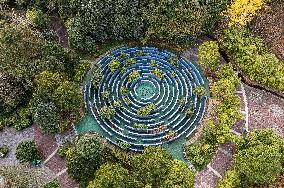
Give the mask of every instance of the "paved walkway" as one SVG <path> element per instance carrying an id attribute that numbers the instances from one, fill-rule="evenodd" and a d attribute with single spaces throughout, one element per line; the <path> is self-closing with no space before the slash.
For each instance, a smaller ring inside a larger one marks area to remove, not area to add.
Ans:
<path id="1" fill-rule="evenodd" d="M 225 143 L 220 145 L 219 146 L 212 160 L 207 166 L 206 168 L 201 171 L 197 173 L 196 178 L 195 188 L 215 188 L 218 181 L 218 180 L 222 178 L 227 170 L 232 166 L 233 162 L 233 156 L 235 152 L 235 147 L 232 143 L 228 142 Z M 237 135 L 241 135 L 244 129 L 249 129 L 248 124 L 249 126 L 249 111 L 246 93 L 245 88 L 245 87 L 242 82 L 240 86 L 236 92 L 241 98 L 241 105 L 240 110 L 243 114 L 244 116 L 244 120 L 239 121 L 233 126 L 231 131 Z"/>
<path id="2" fill-rule="evenodd" d="M 60 157 L 57 153 L 58 147 L 55 137 L 51 135 L 43 134 L 42 130 L 36 126 L 35 131 L 35 142 L 37 143 L 39 150 L 43 156 L 44 160 L 43 161 L 43 165 L 47 167 L 51 170 L 56 174 L 56 177 L 59 181 L 62 188 L 74 188 L 78 187 L 78 186 L 72 178 L 68 175 L 67 170 L 66 164 L 64 159 Z"/>

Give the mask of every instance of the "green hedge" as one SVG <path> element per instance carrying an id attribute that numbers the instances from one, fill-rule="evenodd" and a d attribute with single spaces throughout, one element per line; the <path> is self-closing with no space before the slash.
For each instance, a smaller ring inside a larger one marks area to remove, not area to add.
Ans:
<path id="1" fill-rule="evenodd" d="M 284 62 L 279 60 L 276 56 L 269 51 L 261 39 L 252 35 L 248 30 L 235 27 L 230 27 L 232 28 L 226 30 L 223 38 L 221 42 L 223 46 L 227 51 L 234 62 L 245 76 L 251 80 L 258 83 L 270 88 L 280 91 L 282 94 L 284 91 Z"/>

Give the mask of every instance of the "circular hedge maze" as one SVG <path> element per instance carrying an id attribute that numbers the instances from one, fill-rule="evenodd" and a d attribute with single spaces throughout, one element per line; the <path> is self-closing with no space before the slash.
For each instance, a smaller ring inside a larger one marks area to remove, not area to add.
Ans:
<path id="1" fill-rule="evenodd" d="M 207 92 L 208 84 L 206 79 L 195 64 L 187 61 L 183 58 L 179 58 L 174 54 L 168 51 L 150 47 L 123 47 L 111 52 L 99 60 L 98 66 L 94 66 L 90 73 L 92 75 L 85 86 L 85 102 L 89 112 L 92 114 L 106 139 L 124 149 L 128 149 L 132 151 L 143 151 L 145 146 L 156 146 L 171 142 L 177 139 L 188 137 L 196 128 L 204 113 L 207 97 Z"/>

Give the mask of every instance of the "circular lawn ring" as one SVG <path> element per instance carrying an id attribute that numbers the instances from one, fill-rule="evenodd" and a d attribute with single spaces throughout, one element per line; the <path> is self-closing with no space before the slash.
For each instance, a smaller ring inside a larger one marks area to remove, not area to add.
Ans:
<path id="1" fill-rule="evenodd" d="M 194 64 L 166 50 L 162 50 L 152 47 L 122 47 L 101 58 L 98 63 L 102 71 L 103 77 L 98 88 L 92 87 L 92 79 L 87 84 L 85 90 L 85 103 L 100 127 L 103 136 L 112 143 L 126 149 L 134 151 L 142 151 L 147 146 L 156 146 L 171 142 L 177 139 L 188 137 L 196 128 L 204 113 L 206 104 L 207 96 L 197 96 L 193 89 L 201 86 L 207 89 L 209 83 L 195 63 Z M 102 118 L 99 114 L 103 106 L 113 106 L 114 102 L 121 102 L 121 107 L 115 108 L 116 113 L 114 117 L 110 119 Z M 147 115 L 143 116 L 138 114 L 138 110 L 150 104 L 154 104 L 154 108 Z M 109 67 L 110 63 L 115 60 L 121 63 L 117 70 L 112 72 Z M 138 71 L 140 76 L 129 83 L 129 75 L 134 71 Z M 122 93 L 120 88 L 128 88 L 129 93 Z M 103 97 L 102 93 L 109 92 L 109 97 Z M 187 114 L 185 113 L 191 108 L 191 113 Z"/>

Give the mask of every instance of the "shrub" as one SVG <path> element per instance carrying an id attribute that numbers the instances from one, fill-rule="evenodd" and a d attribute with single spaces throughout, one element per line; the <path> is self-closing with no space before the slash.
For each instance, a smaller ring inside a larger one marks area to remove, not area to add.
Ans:
<path id="1" fill-rule="evenodd" d="M 120 69 L 121 65 L 120 66 L 121 63 L 117 60 L 112 60 L 109 64 L 109 66 L 108 66 L 112 73 Z"/>
<path id="2" fill-rule="evenodd" d="M 129 93 L 129 89 L 127 87 L 123 86 L 122 86 L 120 90 L 121 95 L 127 95 Z"/>
<path id="3" fill-rule="evenodd" d="M 59 182 L 57 181 L 53 181 L 51 182 L 50 182 L 44 185 L 44 188 L 60 188 Z"/>
<path id="4" fill-rule="evenodd" d="M 16 149 L 16 157 L 21 163 L 26 162 L 32 162 L 34 160 L 38 160 L 40 159 L 40 155 L 37 149 L 37 147 L 34 141 L 24 141 L 19 144 Z"/>
<path id="5" fill-rule="evenodd" d="M 141 116 L 145 116 L 149 115 L 152 111 L 156 109 L 156 105 L 152 103 L 151 103 L 149 104 L 148 104 L 145 106 L 138 109 L 137 114 L 137 115 Z"/>
<path id="6" fill-rule="evenodd" d="M 36 125 L 40 126 L 45 133 L 55 133 L 59 131 L 60 123 L 60 116 L 58 108 L 56 107 L 54 103 L 48 102 L 50 103 L 46 103 L 40 102 L 42 103 L 39 103 L 35 110 L 34 121 Z"/>
<path id="7" fill-rule="evenodd" d="M 155 68 L 157 69 L 152 70 L 151 73 L 160 79 L 163 79 L 164 78 L 164 74 L 160 71 L 162 70 Z"/>
<path id="8" fill-rule="evenodd" d="M 101 94 L 104 100 L 105 99 L 109 99 L 110 93 L 110 92 L 106 90 L 107 91 L 102 92 Z"/>
<path id="9" fill-rule="evenodd" d="M 283 161 L 283 142 L 277 134 L 270 129 L 266 129 L 262 130 L 257 130 L 248 134 L 238 145 L 237 149 L 238 149 L 236 157 L 236 169 L 240 176 L 244 178 L 248 185 L 255 185 L 253 184 L 261 185 L 266 183 L 270 183 L 276 180 L 279 176 L 282 170 L 281 164 Z"/>
<path id="10" fill-rule="evenodd" d="M 128 76 L 128 82 L 132 82 L 140 77 L 140 74 L 138 70 L 133 70 Z"/>
<path id="11" fill-rule="evenodd" d="M 72 82 L 68 81 L 64 81 L 64 82 L 60 84 L 60 86 L 55 90 L 53 94 L 53 98 L 56 103 L 56 104 L 62 111 L 67 110 L 73 110 L 79 108 L 81 103 L 82 103 L 82 99 L 80 93 L 79 87 L 77 83 Z"/>
<path id="12" fill-rule="evenodd" d="M 147 185 L 150 187 L 158 187 L 158 185 L 160 185 L 166 180 L 167 176 L 170 171 L 172 165 L 171 160 L 172 162 L 172 157 L 164 148 L 160 147 L 149 147 L 144 150 L 143 154 L 137 156 L 132 159 L 132 163 L 133 169 L 135 172 L 135 176 L 138 181 L 143 183 L 144 186 Z"/>
<path id="13" fill-rule="evenodd" d="M 126 149 L 130 147 L 132 145 L 127 142 L 121 141 L 120 143 L 119 141 L 119 145 L 122 149 Z"/>
<path id="14" fill-rule="evenodd" d="M 216 147 L 210 143 L 205 143 L 204 139 L 197 142 L 189 145 L 187 146 L 185 146 L 186 155 L 188 159 L 194 166 L 197 170 L 201 170 L 202 169 L 210 162 L 212 158 Z"/>
<path id="15" fill-rule="evenodd" d="M 284 64 L 273 54 L 269 52 L 267 48 L 259 38 L 253 37 L 251 33 L 247 30 L 239 29 L 235 27 L 231 27 L 231 28 L 225 31 L 224 37 L 222 41 L 225 48 L 229 53 L 234 62 L 238 67 L 241 72 L 248 78 L 253 81 L 263 85 L 270 88 L 275 89 L 281 92 L 284 92 Z"/>
<path id="16" fill-rule="evenodd" d="M 90 62 L 88 61 L 83 61 L 83 60 L 77 65 L 76 65 L 75 69 L 75 73 L 76 73 L 74 77 L 74 79 L 76 82 L 80 82 L 84 80 L 83 79 L 86 74 L 86 73 L 90 67 Z M 93 79 L 94 81 L 94 76 Z"/>
<path id="17" fill-rule="evenodd" d="M 105 106 L 101 108 L 100 113 L 99 113 L 102 118 L 111 119 L 115 116 L 116 112 L 114 108 L 111 106 Z"/>
<path id="18" fill-rule="evenodd" d="M 193 89 L 193 93 L 199 97 L 201 97 L 206 96 L 206 92 L 207 94 L 206 89 L 204 86 L 198 86 Z"/>
<path id="19" fill-rule="evenodd" d="M 264 7 L 265 3 L 265 0 L 233 0 L 232 4 L 227 8 L 226 13 L 230 19 L 230 24 L 239 24 L 243 26 L 247 25 L 253 18 L 257 13 L 257 11 Z"/>
<path id="20" fill-rule="evenodd" d="M 145 7 L 143 10 L 143 18 L 147 24 L 146 33 L 146 37 L 152 39 L 162 39 L 170 41 L 180 41 L 194 37 L 200 33 L 205 32 L 212 29 L 216 22 L 220 18 L 219 14 L 225 7 L 230 1 L 210 1 L 210 3 L 202 2 L 194 2 L 190 0 L 176 1 L 169 1 L 165 0 L 159 1 L 149 0 L 151 1 L 145 1 Z"/>
<path id="21" fill-rule="evenodd" d="M 241 180 L 237 172 L 235 171 L 237 170 L 231 170 L 227 171 L 223 179 L 218 182 L 217 187 L 218 188 L 239 188 L 241 185 Z"/>
<path id="22" fill-rule="evenodd" d="M 75 13 L 71 17 L 73 18 L 68 25 L 69 32 L 70 36 L 70 41 L 73 47 L 82 49 L 91 50 L 96 44 L 101 43 L 112 40 L 133 39 L 137 39 L 143 35 L 143 24 L 141 16 L 140 2 L 136 0 L 114 0 L 116 1 L 110 0 L 76 0 L 69 3 L 71 7 L 71 10 L 73 9 Z M 69 12 L 70 10 L 62 9 L 64 10 Z"/>
<path id="23" fill-rule="evenodd" d="M 121 108 L 122 106 L 122 105 L 121 101 L 114 101 L 113 103 L 113 107 L 116 108 Z"/>
<path id="24" fill-rule="evenodd" d="M 189 188 L 193 188 L 194 186 L 195 178 L 194 174 L 186 164 L 181 161 L 177 160 L 172 160 L 171 162 L 172 164 L 170 170 L 168 174 L 165 178 L 165 181 L 162 183 L 161 188 L 184 187 Z"/>
<path id="25" fill-rule="evenodd" d="M 103 146 L 101 142 L 97 137 L 96 135 L 92 134 L 86 134 L 76 138 L 74 142 L 74 146 L 69 149 L 68 149 L 66 157 L 67 159 L 68 174 L 69 174 L 77 181 L 82 184 L 87 184 L 90 179 L 94 177 L 94 174 L 98 168 L 99 168 L 102 163 L 102 156 Z"/>
<path id="26" fill-rule="evenodd" d="M 5 145 L 4 145 L 0 147 L 0 158 L 4 158 L 9 152 L 9 147 Z"/>
<path id="27" fill-rule="evenodd" d="M 204 42 L 198 49 L 198 62 L 204 69 L 212 72 L 216 72 L 218 67 L 220 55 L 219 50 L 218 43 L 215 41 L 206 41 L 208 42 Z"/>
<path id="28" fill-rule="evenodd" d="M 27 19 L 31 22 L 33 26 L 41 28 L 45 28 L 47 27 L 49 23 L 49 19 L 47 15 L 46 14 L 42 12 L 42 10 L 34 8 L 30 9 L 28 9 L 26 13 L 26 15 Z"/>
<path id="29" fill-rule="evenodd" d="M 66 143 L 64 144 L 59 146 L 59 147 L 57 152 L 60 157 L 65 158 L 66 158 L 67 152 L 70 147 L 71 147 L 70 144 Z"/>
<path id="30" fill-rule="evenodd" d="M 93 75 L 92 80 L 92 84 L 94 88 L 98 89 L 101 81 L 103 77 L 101 68 L 99 68 L 101 67 L 97 64 L 96 63 L 92 69 Z"/>

